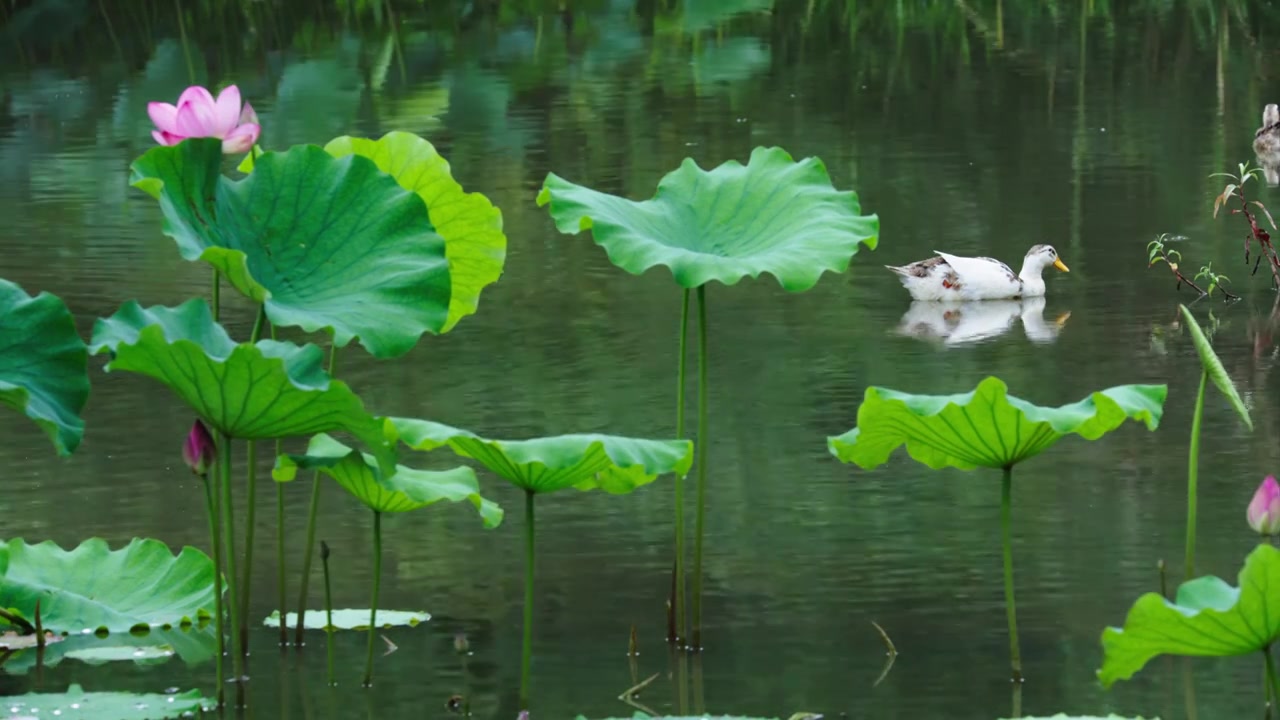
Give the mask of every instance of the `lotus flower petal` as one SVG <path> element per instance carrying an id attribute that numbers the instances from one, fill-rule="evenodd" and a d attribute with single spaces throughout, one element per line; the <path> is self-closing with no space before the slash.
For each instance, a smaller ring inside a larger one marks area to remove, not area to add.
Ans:
<path id="1" fill-rule="evenodd" d="M 247 152 L 252 148 L 260 133 L 260 126 L 253 124 L 242 124 L 230 132 L 223 140 L 222 150 L 224 154 L 241 153 Z"/>
<path id="2" fill-rule="evenodd" d="M 241 95 L 237 86 L 231 85 L 224 89 L 219 95 L 216 101 L 214 111 L 214 136 L 225 138 L 238 125 L 241 108 Z"/>
<path id="3" fill-rule="evenodd" d="M 148 103 L 148 113 L 152 121 L 160 131 L 173 132 L 176 128 L 176 119 L 178 110 L 176 106 L 167 103 L 155 102 Z"/>

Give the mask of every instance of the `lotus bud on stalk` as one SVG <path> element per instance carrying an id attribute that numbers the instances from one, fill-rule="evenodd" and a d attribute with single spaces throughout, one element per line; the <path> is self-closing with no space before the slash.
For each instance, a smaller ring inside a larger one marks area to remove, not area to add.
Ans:
<path id="1" fill-rule="evenodd" d="M 204 477 L 214 461 L 216 453 L 216 446 L 212 436 L 204 424 L 198 418 L 193 425 L 183 445 L 183 459 L 194 474 Z"/>
<path id="2" fill-rule="evenodd" d="M 217 138 L 222 140 L 223 154 L 234 154 L 248 152 L 257 140 L 261 131 L 258 118 L 250 103 L 241 104 L 241 95 L 237 86 L 231 85 L 221 91 L 216 100 L 206 88 L 199 86 L 188 87 L 181 95 L 176 106 L 166 103 L 154 102 L 148 103 L 148 114 L 157 128 L 151 134 L 159 144 L 167 146 L 177 145 L 187 138 Z"/>
<path id="3" fill-rule="evenodd" d="M 1247 519 L 1251 528 L 1263 536 L 1272 537 L 1280 534 L 1280 485 L 1274 476 L 1267 476 L 1257 489 L 1247 509 Z"/>

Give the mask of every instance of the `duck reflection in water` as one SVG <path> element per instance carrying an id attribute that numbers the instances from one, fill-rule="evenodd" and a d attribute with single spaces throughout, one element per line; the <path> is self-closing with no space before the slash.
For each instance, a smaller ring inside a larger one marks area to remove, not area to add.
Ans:
<path id="1" fill-rule="evenodd" d="M 1276 104 L 1272 103 L 1266 105 L 1263 112 L 1262 125 L 1256 130 L 1253 145 L 1257 163 L 1262 169 L 1268 185 L 1274 187 L 1280 184 L 1280 107 Z"/>
<path id="2" fill-rule="evenodd" d="M 1018 300 L 993 300 L 952 303 L 914 301 L 902 318 L 897 330 L 898 334 L 952 346 L 979 343 L 994 339 L 1009 332 L 1020 318 L 1026 337 L 1033 342 L 1045 344 L 1055 342 L 1070 315 L 1067 311 L 1052 321 L 1046 321 L 1043 315 L 1046 301 L 1043 296 Z"/>

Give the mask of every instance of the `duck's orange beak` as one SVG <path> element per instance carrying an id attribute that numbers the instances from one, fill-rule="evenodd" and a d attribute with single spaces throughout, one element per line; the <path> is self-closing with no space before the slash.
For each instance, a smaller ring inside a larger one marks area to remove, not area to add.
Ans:
<path id="1" fill-rule="evenodd" d="M 1063 272 L 1069 272 L 1068 268 L 1059 258 L 1054 261 L 1053 265 L 1059 270 Z"/>

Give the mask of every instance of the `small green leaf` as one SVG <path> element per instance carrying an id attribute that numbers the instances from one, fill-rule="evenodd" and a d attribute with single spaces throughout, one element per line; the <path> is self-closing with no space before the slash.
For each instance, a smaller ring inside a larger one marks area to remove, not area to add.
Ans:
<path id="1" fill-rule="evenodd" d="M 210 615 L 214 608 L 214 565 L 207 555 L 192 547 L 184 547 L 176 558 L 165 544 L 157 540 L 135 538 L 126 546 L 112 552 L 104 539 L 91 538 L 72 550 L 64 550 L 49 540 L 33 546 L 15 538 L 0 546 L 0 606 L 17 610 L 25 618 L 34 619 L 36 601 L 40 602 L 43 627 L 52 632 L 79 633 L 86 631 L 127 632 L 132 629 L 192 623 Z"/>
<path id="2" fill-rule="evenodd" d="M 1000 469 L 1033 457 L 1071 433 L 1093 441 L 1131 419 L 1143 422 L 1153 431 L 1158 426 L 1167 392 L 1165 385 L 1123 385 L 1095 393 L 1076 403 L 1054 408 L 1038 406 L 1007 394 L 1007 387 L 999 378 L 987 377 L 970 393 L 951 395 L 916 395 L 873 386 L 868 388 L 857 416 L 858 426 L 843 435 L 827 439 L 830 451 L 840 460 L 869 470 L 886 462 L 894 450 L 905 444 L 910 457 L 931 468 L 953 467 L 966 470 L 983 467 Z"/>
<path id="3" fill-rule="evenodd" d="M 731 286 L 745 277 L 771 273 L 786 290 L 796 292 L 812 288 L 825 271 L 844 272 L 861 245 L 875 249 L 880 222 L 875 215 L 861 216 L 857 195 L 850 191 L 836 191 L 822 162 L 814 157 L 796 162 L 781 148 L 755 148 L 746 167 L 733 160 L 705 172 L 691 158 L 661 180 L 653 199 L 638 202 L 586 188 L 549 173 L 537 198 L 538 206 L 547 205 L 560 233 L 575 234 L 589 229 L 595 242 L 605 249 L 612 263 L 636 276 L 659 264 L 669 267 L 677 284 L 690 289 L 714 280 Z"/>
<path id="4" fill-rule="evenodd" d="M 693 458 L 693 443 L 686 440 L 659 441 L 594 434 L 578 434 L 514 441 L 486 439 L 468 431 L 425 420 L 389 418 L 403 442 L 412 448 L 427 451 L 447 446 L 460 456 L 475 459 L 492 471 L 520 488 L 536 493 L 547 493 L 572 487 L 582 490 L 601 489 L 614 494 L 628 493 L 666 473 L 688 474 Z"/>
<path id="5" fill-rule="evenodd" d="M 383 434 L 382 422 L 365 411 L 362 401 L 342 381 L 332 380 L 323 369 L 323 354 L 317 346 L 262 340 L 254 345 L 234 343 L 221 325 L 214 322 L 205 301 L 195 298 L 175 308 L 159 307 L 143 308 L 131 300 L 110 318 L 96 321 L 90 350 L 95 353 L 110 351 L 109 371 L 120 370 L 142 374 L 164 383 L 215 429 L 238 439 L 255 440 L 302 436 L 337 430 L 350 432 L 378 452 L 382 467 L 392 467 L 393 447 L 389 447 Z"/>
<path id="6" fill-rule="evenodd" d="M 1253 425 L 1247 409 L 1237 392 L 1234 384 L 1198 323 L 1185 305 L 1180 304 L 1179 307 L 1195 347 L 1200 357 L 1202 367 L 1219 390 L 1226 398 L 1248 429 L 1252 431 Z"/>
<path id="7" fill-rule="evenodd" d="M 450 277 L 444 242 L 431 224 L 425 204 L 364 156 L 336 158 L 315 145 L 300 145 L 281 153 L 267 152 L 257 158 L 253 173 L 238 181 L 223 176 L 220 140 L 193 138 L 174 146 L 153 147 L 133 164 L 133 184 L 158 199 L 165 217 L 163 231 L 176 241 L 183 259 L 204 261 L 221 271 L 237 290 L 265 307 L 268 319 L 278 327 L 295 326 L 307 331 L 329 330 L 339 347 L 356 338 L 375 357 L 393 357 L 409 352 L 424 332 L 440 333 L 449 315 Z"/>
<path id="8" fill-rule="evenodd" d="M 308 609 L 305 614 L 304 625 L 307 629 L 320 630 L 369 630 L 370 609 L 336 609 L 332 610 L 333 626 L 328 625 L 326 611 Z M 413 627 L 429 620 L 431 616 L 425 612 L 418 612 L 387 610 L 379 608 L 377 615 L 378 627 L 383 629 L 401 626 Z M 278 609 L 264 619 L 264 626 L 278 628 L 280 621 Z M 291 627 L 297 626 L 297 612 L 288 612 L 286 616 L 286 626 Z"/>
<path id="9" fill-rule="evenodd" d="M 1103 633 L 1104 662 L 1097 674 L 1104 687 L 1109 687 L 1117 681 L 1129 679 L 1152 659 L 1160 655 L 1215 657 L 1237 656 L 1260 651 L 1280 637 L 1280 549 L 1261 543 L 1248 556 L 1238 578 L 1238 587 L 1233 587 L 1213 575 L 1197 578 L 1181 584 L 1173 604 L 1157 593 L 1147 593 L 1140 597 L 1129 611 L 1123 628 L 1109 627 Z"/>
<path id="10" fill-rule="evenodd" d="M 460 467 L 444 471 L 425 471 L 398 465 L 395 474 L 388 478 L 382 476 L 373 457 L 352 449 L 323 433 L 312 437 L 305 455 L 283 454 L 278 457 L 273 475 L 277 482 L 293 481 L 299 468 L 317 470 L 329 476 L 367 507 L 377 512 L 406 512 L 429 506 L 440 501 L 460 502 L 469 501 L 476 509 L 488 528 L 496 527 L 502 521 L 503 511 L 499 506 L 480 496 L 476 475 L 470 467 Z"/>
<path id="11" fill-rule="evenodd" d="M 87 371 L 88 350 L 76 329 L 74 319 L 65 304 L 58 297 L 45 292 L 31 298 L 17 285 L 0 278 L 0 404 L 7 405 L 23 413 L 43 429 L 52 441 L 59 455 L 71 455 L 83 438 L 84 424 L 80 414 L 87 403 L 90 387 Z"/>
<path id="12" fill-rule="evenodd" d="M 59 720 L 164 720 L 216 709 L 216 704 L 195 690 L 171 694 L 146 694 L 122 692 L 84 692 L 80 685 L 72 684 L 66 693 L 32 693 L 4 698 L 3 705 L 15 720 L 28 717 L 55 717 Z"/>

